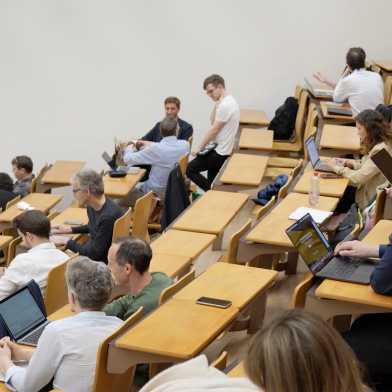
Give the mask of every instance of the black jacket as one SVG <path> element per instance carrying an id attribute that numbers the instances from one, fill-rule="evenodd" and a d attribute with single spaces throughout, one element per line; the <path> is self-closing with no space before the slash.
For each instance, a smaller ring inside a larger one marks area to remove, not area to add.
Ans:
<path id="1" fill-rule="evenodd" d="M 193 129 L 192 125 L 183 120 L 178 118 L 179 131 L 177 139 L 182 140 L 188 140 L 193 134 Z M 162 138 L 162 136 L 160 130 L 160 122 L 159 122 L 144 136 L 143 136 L 142 140 L 154 142 L 160 142 Z"/>
<path id="2" fill-rule="evenodd" d="M 7 203 L 11 200 L 16 197 L 16 196 L 17 195 L 12 192 L 1 189 L 0 190 L 0 209 L 4 210 L 5 208 Z"/>
<path id="3" fill-rule="evenodd" d="M 174 169 L 170 173 L 168 179 L 165 196 L 164 205 L 161 221 L 161 225 L 162 229 L 166 228 L 188 207 L 190 203 L 184 180 L 179 166 L 177 163 Z"/>

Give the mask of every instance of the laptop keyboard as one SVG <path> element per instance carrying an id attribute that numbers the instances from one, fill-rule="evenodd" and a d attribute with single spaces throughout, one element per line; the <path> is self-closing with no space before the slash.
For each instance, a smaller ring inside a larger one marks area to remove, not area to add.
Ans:
<path id="1" fill-rule="evenodd" d="M 332 274 L 336 276 L 342 276 L 342 277 L 351 275 L 355 272 L 358 267 L 358 264 L 354 262 L 339 262 L 335 263 L 330 263 L 322 269 L 322 273 L 325 274 Z"/>
<path id="2" fill-rule="evenodd" d="M 326 162 L 320 161 L 319 161 L 317 165 L 316 169 L 325 171 L 329 171 L 331 172 L 333 171 L 331 167 L 332 166 L 329 166 Z"/>
<path id="3" fill-rule="evenodd" d="M 24 343 L 32 345 L 37 345 L 39 339 L 44 330 L 48 323 L 44 323 L 43 325 L 32 332 L 31 333 L 20 340 L 20 343 Z"/>

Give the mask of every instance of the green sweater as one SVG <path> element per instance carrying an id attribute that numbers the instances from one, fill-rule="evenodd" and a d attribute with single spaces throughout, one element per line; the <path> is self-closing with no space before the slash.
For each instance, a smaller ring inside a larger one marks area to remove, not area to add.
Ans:
<path id="1" fill-rule="evenodd" d="M 150 283 L 146 286 L 143 289 L 140 293 L 136 295 L 128 294 L 117 299 L 104 307 L 103 311 L 109 316 L 115 316 L 123 320 L 125 320 L 140 308 L 138 307 L 143 306 L 144 310 L 144 314 L 147 314 L 156 308 L 159 303 L 159 298 L 162 291 L 173 283 L 172 279 L 162 272 L 154 272 L 150 274 L 152 278 Z"/>

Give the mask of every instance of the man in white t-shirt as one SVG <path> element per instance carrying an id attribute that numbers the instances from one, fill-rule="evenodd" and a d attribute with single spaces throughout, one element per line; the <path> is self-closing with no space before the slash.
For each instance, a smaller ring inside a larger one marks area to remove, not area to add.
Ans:
<path id="1" fill-rule="evenodd" d="M 320 73 L 314 74 L 314 77 L 321 82 L 334 88 L 334 93 L 333 98 L 335 102 L 349 102 L 355 116 L 362 111 L 368 109 L 374 110 L 378 105 L 384 103 L 384 90 L 383 81 L 380 75 L 375 72 L 367 71 L 365 68 L 366 53 L 362 48 L 356 47 L 351 49 L 347 52 L 346 59 L 346 68 L 338 82 L 336 83 L 328 79 Z"/>
<path id="2" fill-rule="evenodd" d="M 224 79 L 220 75 L 213 74 L 204 80 L 203 87 L 209 97 L 216 103 L 211 116 L 211 127 L 204 137 L 198 149 L 192 153 L 195 157 L 188 165 L 186 173 L 189 178 L 198 186 L 205 191 L 209 190 L 215 178 L 225 161 L 231 154 L 234 146 L 235 138 L 239 126 L 240 112 L 239 107 L 233 96 L 226 92 Z M 207 178 L 200 173 L 207 170 Z M 214 143 L 215 147 L 208 150 Z"/>

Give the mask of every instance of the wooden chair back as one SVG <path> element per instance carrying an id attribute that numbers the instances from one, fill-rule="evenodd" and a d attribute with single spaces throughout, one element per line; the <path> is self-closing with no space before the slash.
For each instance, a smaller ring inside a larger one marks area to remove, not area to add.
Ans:
<path id="1" fill-rule="evenodd" d="M 143 196 L 138 199 L 135 204 L 134 209 L 133 215 L 132 234 L 133 237 L 142 239 L 148 242 L 150 241 L 148 229 L 148 223 L 151 213 L 154 199 L 154 195 L 152 191 Z"/>
<path id="2" fill-rule="evenodd" d="M 252 221 L 250 218 L 239 230 L 232 235 L 230 241 L 228 249 L 226 256 L 222 261 L 229 263 L 233 263 L 233 264 L 237 263 L 237 257 L 239 242 L 241 237 L 251 228 Z"/>
<path id="3" fill-rule="evenodd" d="M 191 149 L 193 142 L 193 138 L 194 140 L 193 136 L 190 136 L 188 139 L 188 141 Z"/>
<path id="4" fill-rule="evenodd" d="M 311 272 L 307 272 L 304 277 L 302 281 L 296 286 L 292 296 L 292 307 L 295 308 L 304 308 L 305 306 L 306 299 L 306 295 L 308 291 L 312 285 L 314 276 Z"/>
<path id="5" fill-rule="evenodd" d="M 374 226 L 379 220 L 383 219 L 384 215 L 384 211 L 386 200 L 386 191 L 383 189 L 377 192 L 374 213 Z"/>
<path id="6" fill-rule="evenodd" d="M 276 200 L 276 196 L 273 196 L 268 202 L 268 203 L 263 206 L 259 206 L 262 208 L 257 209 L 255 216 L 256 216 L 256 220 L 260 220 L 263 217 L 272 209 L 275 204 Z"/>
<path id="7" fill-rule="evenodd" d="M 309 94 L 307 91 L 301 88 L 301 92 L 300 93 L 298 110 L 296 118 L 295 127 L 295 137 L 296 139 L 301 141 L 301 146 L 303 140 L 305 127 L 306 127 L 307 110 L 308 108 Z"/>
<path id="8" fill-rule="evenodd" d="M 305 130 L 304 133 L 304 142 L 310 135 L 310 134 L 315 126 L 317 130 L 318 120 L 318 114 L 316 105 L 314 103 L 310 103 L 307 117 Z"/>
<path id="9" fill-rule="evenodd" d="M 184 155 L 179 159 L 178 164 L 179 166 L 183 177 L 185 177 L 186 170 L 188 163 L 188 154 Z"/>
<path id="10" fill-rule="evenodd" d="M 108 351 L 110 343 L 122 335 L 139 321 L 143 315 L 143 308 L 141 307 L 133 314 L 129 318 L 123 322 L 121 326 L 102 342 L 98 350 L 95 375 L 92 391 L 95 392 L 105 392 L 109 391 L 124 392 L 130 392 L 133 382 L 135 368 L 132 367 L 122 374 L 109 374 L 107 371 Z"/>
<path id="11" fill-rule="evenodd" d="M 392 100 L 392 76 L 389 76 L 385 78 L 384 83 L 384 100 L 385 104 L 391 104 Z"/>
<path id="12" fill-rule="evenodd" d="M 52 211 L 48 214 L 47 218 L 48 216 L 49 221 L 53 220 L 56 217 L 61 213 L 58 211 Z"/>
<path id="13" fill-rule="evenodd" d="M 281 200 L 287 196 L 290 186 L 291 186 L 294 179 L 294 177 L 292 173 L 288 178 L 288 179 L 285 185 L 281 187 L 278 193 L 278 200 Z"/>
<path id="14" fill-rule="evenodd" d="M 228 353 L 227 351 L 223 351 L 219 356 L 218 358 L 214 360 L 211 364 L 211 366 L 221 371 L 225 371 L 224 370 L 227 366 Z"/>
<path id="15" fill-rule="evenodd" d="M 5 259 L 5 265 L 8 266 L 15 257 L 16 253 L 17 246 L 22 242 L 22 237 L 19 236 L 15 238 L 9 243 L 8 248 L 6 252 Z"/>
<path id="16" fill-rule="evenodd" d="M 38 191 L 39 191 L 38 187 L 41 182 L 42 179 L 45 174 L 49 169 L 52 166 L 46 163 L 41 169 L 37 175 L 32 180 L 31 188 L 30 193 L 34 193 Z"/>
<path id="17" fill-rule="evenodd" d="M 47 286 L 45 290 L 44 300 L 46 312 L 49 315 L 53 313 L 68 303 L 68 294 L 66 282 L 65 277 L 66 266 L 70 259 L 69 259 L 54 267 L 49 271 L 47 281 Z M 76 254 L 73 258 L 77 256 Z"/>
<path id="18" fill-rule="evenodd" d="M 128 236 L 132 223 L 132 208 L 130 207 L 121 217 L 116 220 L 113 227 L 112 242 L 119 238 Z"/>
<path id="19" fill-rule="evenodd" d="M 11 200 L 7 202 L 5 209 L 6 209 L 6 210 L 14 205 L 19 201 L 21 200 L 21 195 L 19 195 L 17 196 Z"/>
<path id="20" fill-rule="evenodd" d="M 171 298 L 172 297 L 180 290 L 194 280 L 195 276 L 195 271 L 191 271 L 185 275 L 176 282 L 162 291 L 159 300 L 159 305 L 161 305 Z"/>
<path id="21" fill-rule="evenodd" d="M 293 169 L 292 173 L 292 177 L 295 178 L 299 173 L 302 167 L 303 161 L 304 160 L 300 159 L 297 164 Z"/>

